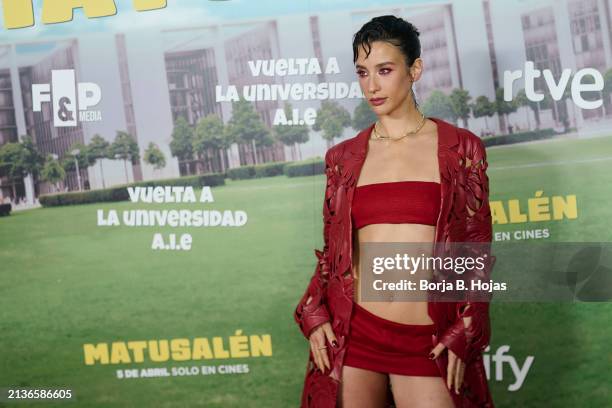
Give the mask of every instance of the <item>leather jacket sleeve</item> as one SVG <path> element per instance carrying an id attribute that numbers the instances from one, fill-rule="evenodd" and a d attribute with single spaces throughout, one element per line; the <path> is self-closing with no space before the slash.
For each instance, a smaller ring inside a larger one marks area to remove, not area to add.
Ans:
<path id="1" fill-rule="evenodd" d="M 317 260 L 316 268 L 307 288 L 300 300 L 294 312 L 294 319 L 298 324 L 304 336 L 308 339 L 312 330 L 318 326 L 330 320 L 329 313 L 327 309 L 326 289 L 330 274 L 328 259 L 328 243 L 330 214 L 328 206 L 329 200 L 331 193 L 331 185 L 330 181 L 332 172 L 330 158 L 330 149 L 325 156 L 325 171 L 327 178 L 324 200 L 323 210 L 324 238 L 324 246 L 323 251 L 315 249 L 315 253 Z"/>
<path id="2" fill-rule="evenodd" d="M 487 260 L 483 269 L 471 269 L 472 279 L 488 282 L 491 270 L 495 262 L 495 257 L 490 255 L 490 247 L 492 236 L 492 221 L 489 203 L 489 185 L 486 170 L 488 166 L 485 147 L 481 139 L 473 135 L 467 149 L 466 154 L 468 161 L 464 187 L 467 214 L 466 223 L 466 238 L 464 242 L 478 243 L 478 256 L 485 256 Z M 468 292 L 466 301 L 456 302 L 456 320 L 445 332 L 439 340 L 452 351 L 468 365 L 476 356 L 482 353 L 489 343 L 490 339 L 489 301 L 472 301 L 469 299 L 474 297 L 473 293 Z M 464 317 L 471 317 L 470 325 L 466 327 L 463 320 Z M 478 299 L 482 300 L 482 293 L 478 293 Z"/>

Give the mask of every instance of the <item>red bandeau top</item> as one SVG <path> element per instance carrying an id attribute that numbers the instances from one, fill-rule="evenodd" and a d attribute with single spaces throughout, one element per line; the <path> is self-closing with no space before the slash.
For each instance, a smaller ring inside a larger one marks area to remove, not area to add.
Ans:
<path id="1" fill-rule="evenodd" d="M 391 223 L 413 223 L 431 225 L 436 225 L 439 212 L 441 195 L 440 190 L 441 183 L 425 181 L 402 181 L 398 182 L 388 182 L 371 184 L 359 186 L 355 189 L 351 211 L 353 223 L 357 229 L 370 224 Z"/>

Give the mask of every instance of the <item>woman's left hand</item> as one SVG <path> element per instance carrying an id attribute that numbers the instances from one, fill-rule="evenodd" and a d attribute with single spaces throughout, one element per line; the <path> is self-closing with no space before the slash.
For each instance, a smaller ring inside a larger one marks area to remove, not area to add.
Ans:
<path id="1" fill-rule="evenodd" d="M 459 394 L 459 390 L 463 382 L 466 364 L 450 349 L 448 351 L 448 358 L 447 377 L 446 381 L 448 389 L 450 390 L 454 387 L 456 394 Z M 443 343 L 438 343 L 431 352 L 430 356 L 433 355 L 433 361 L 443 352 L 446 347 Z M 463 319 L 466 327 L 471 323 L 471 316 Z"/>
<path id="2" fill-rule="evenodd" d="M 448 360 L 447 377 L 446 381 L 448 389 L 451 390 L 454 384 L 455 392 L 457 394 L 459 394 L 459 389 L 462 383 L 465 369 L 465 363 L 453 352 L 449 348 L 448 353 Z M 434 359 L 446 348 L 443 343 L 439 343 L 431 352 L 435 355 Z"/>

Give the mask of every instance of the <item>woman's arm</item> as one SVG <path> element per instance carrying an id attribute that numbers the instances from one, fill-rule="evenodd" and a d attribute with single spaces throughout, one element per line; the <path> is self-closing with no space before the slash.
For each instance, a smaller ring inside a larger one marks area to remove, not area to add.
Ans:
<path id="1" fill-rule="evenodd" d="M 470 279 L 480 280 L 488 282 L 495 259 L 490 253 L 490 246 L 492 239 L 492 221 L 489 203 L 489 184 L 486 170 L 488 166 L 485 147 L 481 139 L 472 134 L 472 142 L 468 144 L 472 151 L 466 152 L 467 161 L 465 165 L 467 169 L 464 187 L 466 196 L 466 242 L 476 243 L 475 250 L 477 256 L 485 256 L 487 260 L 483 269 L 472 269 Z M 476 294 L 468 292 L 468 300 L 457 302 L 456 313 L 456 321 L 441 337 L 440 342 L 453 351 L 460 358 L 467 363 L 484 350 L 489 343 L 490 335 L 489 301 L 474 301 L 470 299 L 470 294 L 477 299 L 482 299 L 482 293 L 476 292 Z"/>
<path id="2" fill-rule="evenodd" d="M 306 338 L 309 338 L 311 331 L 318 326 L 330 320 L 329 314 L 326 304 L 326 291 L 330 273 L 328 259 L 328 247 L 330 218 L 331 178 L 332 166 L 330 160 L 331 155 L 329 149 L 325 156 L 325 171 L 327 178 L 323 207 L 323 224 L 324 246 L 323 251 L 315 249 L 315 254 L 317 258 L 317 264 L 314 273 L 306 290 L 296 308 L 294 314 L 294 318 Z"/>

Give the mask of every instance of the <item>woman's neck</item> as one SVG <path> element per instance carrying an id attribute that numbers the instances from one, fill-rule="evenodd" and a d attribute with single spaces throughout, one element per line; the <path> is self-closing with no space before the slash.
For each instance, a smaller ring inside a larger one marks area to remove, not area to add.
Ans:
<path id="1" fill-rule="evenodd" d="M 385 136 L 396 138 L 403 136 L 407 132 L 417 129 L 422 120 L 422 113 L 413 106 L 415 105 L 411 105 L 400 112 L 394 111 L 387 115 L 380 116 L 378 119 L 379 123 L 378 128 Z"/>

